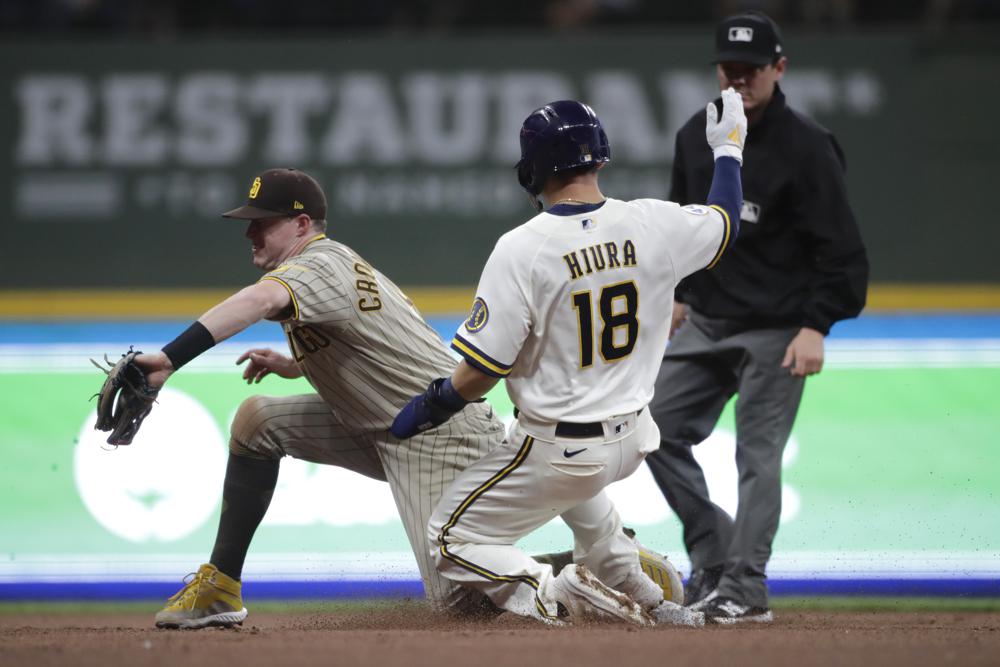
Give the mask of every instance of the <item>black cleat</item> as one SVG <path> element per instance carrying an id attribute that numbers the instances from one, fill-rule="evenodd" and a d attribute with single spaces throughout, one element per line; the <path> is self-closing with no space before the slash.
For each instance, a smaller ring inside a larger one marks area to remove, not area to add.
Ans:
<path id="1" fill-rule="evenodd" d="M 729 625 L 743 623 L 769 623 L 773 621 L 773 615 L 769 607 L 755 607 L 742 604 L 731 598 L 720 596 L 716 596 L 705 604 L 701 611 L 704 613 L 706 621 L 710 623 Z"/>
<path id="2" fill-rule="evenodd" d="M 685 586 L 684 606 L 691 606 L 710 598 L 717 589 L 723 573 L 723 565 L 700 569 L 693 571 Z"/>

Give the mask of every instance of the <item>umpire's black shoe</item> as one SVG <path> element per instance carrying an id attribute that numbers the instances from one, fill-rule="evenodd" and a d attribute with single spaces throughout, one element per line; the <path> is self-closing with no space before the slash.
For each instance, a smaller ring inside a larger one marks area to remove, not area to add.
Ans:
<path id="1" fill-rule="evenodd" d="M 706 622 L 727 625 L 752 622 L 757 623 L 769 623 L 773 621 L 773 615 L 769 607 L 755 607 L 742 604 L 731 598 L 722 596 L 716 596 L 705 604 L 701 610 L 705 616 Z"/>
<path id="2" fill-rule="evenodd" d="M 690 606 L 706 600 L 718 587 L 723 571 L 723 565 L 695 570 L 691 575 L 686 583 L 685 587 L 684 606 Z"/>

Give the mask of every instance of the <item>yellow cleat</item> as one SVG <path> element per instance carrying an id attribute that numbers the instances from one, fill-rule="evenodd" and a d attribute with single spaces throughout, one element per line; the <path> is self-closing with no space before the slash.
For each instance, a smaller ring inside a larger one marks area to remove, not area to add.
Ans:
<path id="1" fill-rule="evenodd" d="M 202 564 L 193 576 L 178 593 L 168 599 L 166 606 L 155 617 L 155 624 L 157 628 L 194 629 L 215 626 L 227 627 L 242 624 L 248 613 L 242 602 L 240 582 L 222 573 L 213 564 Z"/>
<path id="2" fill-rule="evenodd" d="M 635 531 L 625 527 L 625 532 L 633 541 L 637 548 L 642 571 L 663 590 L 665 600 L 683 606 L 684 602 L 684 588 L 682 579 L 679 572 L 667 557 L 643 546 L 635 537 Z"/>

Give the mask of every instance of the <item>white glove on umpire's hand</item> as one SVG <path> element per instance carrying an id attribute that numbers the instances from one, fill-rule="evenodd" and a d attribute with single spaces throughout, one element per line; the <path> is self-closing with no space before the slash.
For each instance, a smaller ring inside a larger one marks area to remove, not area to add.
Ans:
<path id="1" fill-rule="evenodd" d="M 706 135 L 708 143 L 712 149 L 715 159 L 725 156 L 734 158 L 742 165 L 743 159 L 742 154 L 747 132 L 747 122 L 740 94 L 731 87 L 722 92 L 722 101 L 723 107 L 721 120 L 719 120 L 716 105 L 710 101 L 706 110 L 707 123 L 706 128 Z"/>

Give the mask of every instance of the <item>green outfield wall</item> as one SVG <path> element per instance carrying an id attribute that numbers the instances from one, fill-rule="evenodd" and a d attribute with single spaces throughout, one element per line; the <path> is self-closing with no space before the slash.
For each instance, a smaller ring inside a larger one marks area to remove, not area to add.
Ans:
<path id="1" fill-rule="evenodd" d="M 948 363 L 941 365 L 932 345 L 918 358 L 893 362 L 877 350 L 864 361 L 849 349 L 833 349 L 828 370 L 809 381 L 800 415 L 784 457 L 782 518 L 772 573 L 800 576 L 996 576 L 1000 554 L 1000 472 L 996 452 L 1000 422 L 994 403 L 1000 376 L 994 344 L 990 363 Z M 10 359 L 0 377 L 0 444 L 5 458 L 0 474 L 0 581 L 146 576 L 178 577 L 206 557 L 214 538 L 227 450 L 228 424 L 239 402 L 252 393 L 286 394 L 309 391 L 304 382 L 269 378 L 253 389 L 240 382 L 232 362 L 236 351 L 223 346 L 172 379 L 133 446 L 111 449 L 93 429 L 93 404 L 86 401 L 98 382 L 77 351 L 64 358 L 52 347 L 34 372 L 21 371 L 28 361 Z M 341 470 L 285 459 L 273 504 L 255 540 L 251 562 L 260 570 L 304 575 L 333 572 L 347 578 L 361 566 L 378 576 L 414 576 L 415 570 L 388 486 Z M 684 561 L 679 527 L 643 466 L 635 476 L 610 488 L 625 523 L 639 529 L 644 540 Z M 696 450 L 716 503 L 735 513 L 732 414 L 727 410 L 716 432 Z M 558 521 L 524 540 L 529 549 L 569 548 L 571 536 Z M 513 408 L 500 386 L 489 399 L 503 417 L 509 417 Z"/>
<path id="2" fill-rule="evenodd" d="M 260 39 L 215 37 L 183 41 L 5 39 L 0 46 L 0 257 L 4 264 L 0 288 L 176 288 L 234 286 L 255 278 L 240 223 L 219 221 L 217 214 L 243 200 L 254 172 L 278 164 L 314 171 L 330 194 L 331 235 L 350 244 L 399 283 L 409 285 L 472 285 L 497 236 L 531 214 L 513 174 L 519 123 L 533 107 L 556 98 L 575 97 L 591 103 L 606 122 L 615 158 L 601 181 L 609 195 L 667 197 L 675 130 L 715 92 L 709 27 L 665 32 L 454 37 L 326 37 Z M 1000 171 L 1000 141 L 989 116 L 1000 100 L 1000 48 L 991 33 L 868 32 L 854 35 L 792 33 L 786 41 L 791 62 L 785 85 L 790 101 L 836 132 L 847 153 L 849 191 L 872 258 L 873 278 L 884 282 L 1000 283 L 1000 227 L 990 221 L 988 199 Z"/>

